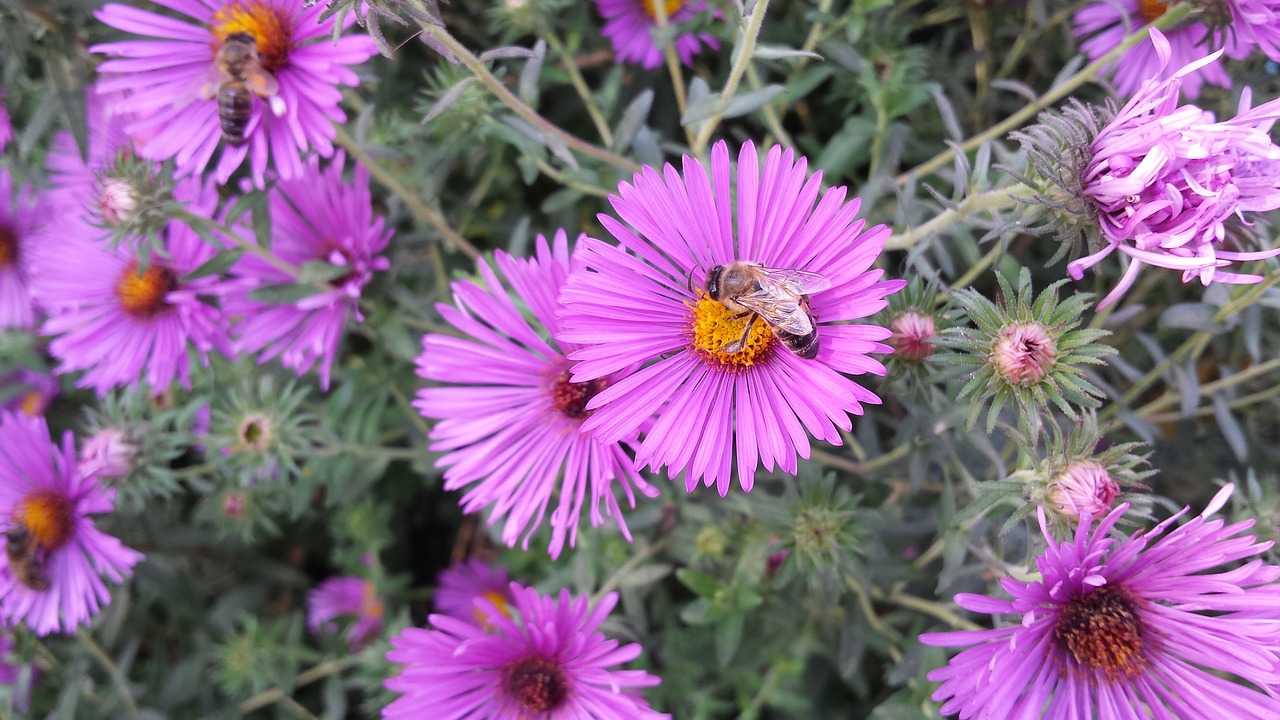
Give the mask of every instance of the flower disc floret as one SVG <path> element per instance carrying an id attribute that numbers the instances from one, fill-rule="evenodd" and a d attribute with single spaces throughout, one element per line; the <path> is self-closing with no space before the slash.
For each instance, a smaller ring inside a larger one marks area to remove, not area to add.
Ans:
<path id="1" fill-rule="evenodd" d="M 758 318 L 735 313 L 721 302 L 702 295 L 692 306 L 692 346 L 704 358 L 727 369 L 750 367 L 764 360 L 772 348 L 774 336 L 768 324 Z M 748 339 L 736 352 L 726 352 L 725 348 L 741 340 L 744 336 Z M 752 325 L 748 333 L 747 326 L 749 321 Z"/>

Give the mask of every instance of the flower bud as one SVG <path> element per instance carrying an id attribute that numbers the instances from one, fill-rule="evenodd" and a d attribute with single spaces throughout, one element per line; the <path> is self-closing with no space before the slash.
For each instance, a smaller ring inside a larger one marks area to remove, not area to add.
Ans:
<path id="1" fill-rule="evenodd" d="M 907 311 L 894 318 L 891 325 L 892 334 L 888 343 L 895 348 L 896 356 L 905 361 L 917 363 L 922 362 L 934 352 L 934 346 L 928 341 L 936 335 L 936 326 L 932 316 L 915 311 Z"/>
<path id="2" fill-rule="evenodd" d="M 1053 367 L 1057 357 L 1057 343 L 1044 326 L 1038 323 L 1020 323 L 1003 327 L 991 352 L 991 359 L 998 374 L 1011 384 L 1025 386 L 1038 382 L 1046 376 Z"/>
<path id="3" fill-rule="evenodd" d="M 1051 508 L 1064 517 L 1074 519 L 1086 514 L 1094 518 L 1102 517 L 1111 507 L 1120 490 L 1118 483 L 1111 476 L 1104 465 L 1092 460 L 1083 460 L 1072 463 L 1051 480 L 1045 500 Z"/>
<path id="4" fill-rule="evenodd" d="M 136 448 L 126 440 L 124 432 L 114 428 L 107 428 L 98 432 L 86 440 L 80 452 L 80 469 L 86 475 L 93 475 L 101 479 L 122 478 L 130 473 Z"/>
<path id="5" fill-rule="evenodd" d="M 98 201 L 98 208 L 103 222 L 109 226 L 129 225 L 135 218 L 140 199 L 139 193 L 132 183 L 120 178 L 107 178 L 103 181 Z"/>

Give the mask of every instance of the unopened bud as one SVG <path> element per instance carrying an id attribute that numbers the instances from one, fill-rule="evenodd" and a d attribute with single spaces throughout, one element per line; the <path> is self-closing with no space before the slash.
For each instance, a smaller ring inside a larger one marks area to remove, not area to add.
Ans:
<path id="1" fill-rule="evenodd" d="M 934 346 L 927 341 L 935 336 L 936 326 L 932 316 L 914 311 L 908 311 L 899 315 L 892 321 L 891 328 L 893 333 L 888 343 L 895 348 L 896 356 L 907 362 L 923 362 L 934 350 Z"/>
<path id="2" fill-rule="evenodd" d="M 1091 460 L 1081 460 L 1073 463 L 1051 480 L 1046 499 L 1047 503 L 1062 516 L 1074 519 L 1086 514 L 1094 518 L 1102 517 L 1110 508 L 1121 489 L 1102 464 Z"/>
<path id="3" fill-rule="evenodd" d="M 109 428 L 100 431 L 86 440 L 80 452 L 80 469 L 86 475 L 93 475 L 101 479 L 125 477 L 131 471 L 135 448 L 126 441 L 125 434 L 117 429 Z"/>
<path id="4" fill-rule="evenodd" d="M 1057 343 L 1042 324 L 1035 323 L 1009 325 L 1002 329 L 991 353 L 991 359 L 998 374 L 1011 384 L 1026 386 L 1038 382 L 1046 376 L 1054 365 L 1057 355 Z"/>

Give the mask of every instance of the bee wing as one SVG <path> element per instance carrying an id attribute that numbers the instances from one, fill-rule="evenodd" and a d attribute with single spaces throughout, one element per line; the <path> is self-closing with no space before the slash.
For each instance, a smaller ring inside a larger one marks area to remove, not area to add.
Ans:
<path id="1" fill-rule="evenodd" d="M 226 78 L 224 73 L 218 70 L 216 66 L 210 66 L 204 75 L 204 81 L 196 94 L 196 98 L 203 100 L 208 100 L 216 97 L 221 84 Z"/>
<path id="2" fill-rule="evenodd" d="M 794 295 L 809 295 L 829 288 L 833 285 L 830 280 L 821 274 L 795 269 L 761 267 L 759 271 L 773 284 L 781 287 Z"/>
<path id="3" fill-rule="evenodd" d="M 277 95 L 279 92 L 279 85 L 277 79 L 259 65 L 255 65 L 247 74 L 246 80 L 249 87 L 255 94 L 265 98 Z"/>
<path id="4" fill-rule="evenodd" d="M 753 311 L 775 330 L 801 336 L 807 335 L 814 330 L 811 317 L 798 298 L 775 290 L 771 291 L 767 288 L 751 295 L 734 297 L 734 301 Z"/>

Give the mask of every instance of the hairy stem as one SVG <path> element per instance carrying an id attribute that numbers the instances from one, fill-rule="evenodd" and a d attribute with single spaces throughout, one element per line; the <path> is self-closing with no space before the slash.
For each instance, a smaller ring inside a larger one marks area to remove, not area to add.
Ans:
<path id="1" fill-rule="evenodd" d="M 737 91 L 739 85 L 754 55 L 758 37 L 768 6 L 769 0 L 757 0 L 751 14 L 744 18 L 742 42 L 739 48 L 739 53 L 735 60 L 714 112 L 700 127 L 692 144 L 693 154 L 699 156 L 703 155 L 707 144 Z"/>
<path id="2" fill-rule="evenodd" d="M 947 209 L 929 221 L 907 232 L 890 237 L 884 246 L 884 250 L 902 250 L 909 249 L 922 240 L 977 213 L 1012 206 L 1021 198 L 1029 198 L 1034 192 L 1022 183 L 1007 187 L 996 189 L 967 197 L 954 208 Z"/>
<path id="3" fill-rule="evenodd" d="M 588 87 L 574 58 L 553 30 L 546 34 L 546 39 L 551 48 L 562 58 L 564 68 L 568 74 L 572 84 L 583 101 L 587 111 L 603 142 L 607 146 L 613 146 L 613 137 L 608 125 L 601 111 L 595 102 Z"/>

